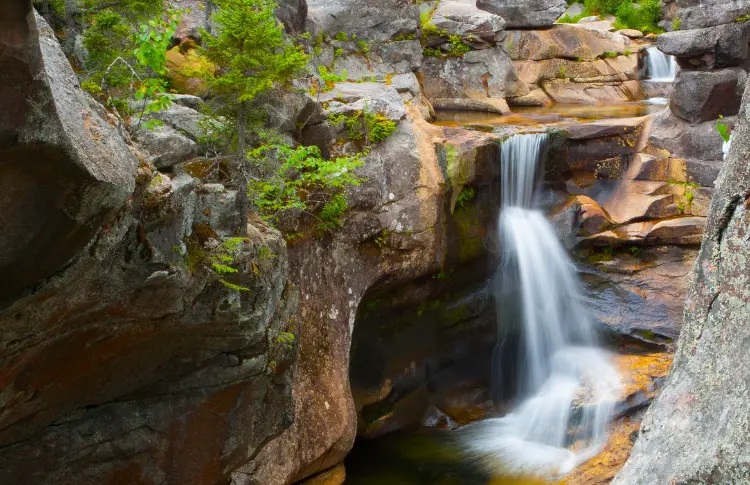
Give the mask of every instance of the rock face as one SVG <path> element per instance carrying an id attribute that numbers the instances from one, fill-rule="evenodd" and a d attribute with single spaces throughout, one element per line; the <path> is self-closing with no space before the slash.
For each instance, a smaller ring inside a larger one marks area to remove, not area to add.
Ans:
<path id="1" fill-rule="evenodd" d="M 626 36 L 601 30 L 579 28 L 563 24 L 544 30 L 524 30 L 508 31 L 502 46 L 510 55 L 523 87 L 535 94 L 537 100 L 543 92 L 542 102 L 534 102 L 525 95 L 508 98 L 512 105 L 547 104 L 552 101 L 561 103 L 598 104 L 639 100 L 645 97 L 640 84 L 637 80 L 637 46 Z"/>
<path id="2" fill-rule="evenodd" d="M 0 68 L 4 74 L 0 80 L 0 189 L 0 271 L 7 276 L 0 279 L 0 307 L 7 306 L 4 302 L 50 276 L 62 267 L 87 244 L 99 227 L 132 191 L 137 160 L 112 127 L 108 118 L 81 90 L 76 77 L 62 53 L 50 28 L 34 14 L 28 2 L 17 0 L 5 5 L 0 27 Z"/>
<path id="3" fill-rule="evenodd" d="M 500 16 L 505 19 L 509 28 L 523 28 L 546 27 L 550 26 L 567 10 L 567 2 L 564 0 L 477 0 L 477 7 Z"/>
<path id="4" fill-rule="evenodd" d="M 352 446 L 357 431 L 357 417 L 349 385 L 349 353 L 357 309 L 366 293 L 377 283 L 407 281 L 439 273 L 446 253 L 446 240 L 442 227 L 449 192 L 467 182 L 458 173 L 451 183 L 439 164 L 432 133 L 441 131 L 422 121 L 416 106 L 410 106 L 407 113 L 401 103 L 401 110 L 388 114 L 399 119 L 398 129 L 383 142 L 373 148 L 361 173 L 367 182 L 351 191 L 349 200 L 351 208 L 341 230 L 324 239 L 305 233 L 290 249 L 291 264 L 300 270 L 293 275 L 295 283 L 302 289 L 296 331 L 300 336 L 300 359 L 293 387 L 295 395 L 302 397 L 295 403 L 295 417 L 292 426 L 274 440 L 249 464 L 233 474 L 233 484 L 279 484 L 292 483 L 325 470 L 341 462 Z M 361 105 L 376 106 L 380 98 L 399 99 L 394 87 L 361 83 L 353 84 L 341 83 L 340 89 L 347 93 L 328 105 L 328 109 L 343 112 Z M 308 140 L 323 144 L 333 153 L 342 145 L 344 130 L 330 126 L 323 118 L 306 129 Z"/>
<path id="5" fill-rule="evenodd" d="M 670 109 L 677 116 L 691 123 L 699 123 L 715 119 L 720 115 L 729 116 L 737 113 L 747 78 L 747 74 L 742 68 L 730 68 L 721 70 L 705 72 L 701 71 L 686 71 L 676 80 L 670 100 Z"/>
<path id="6" fill-rule="evenodd" d="M 498 48 L 469 51 L 463 57 L 442 59 L 434 57 L 425 58 L 421 71 L 425 95 L 435 108 L 450 109 L 470 109 L 508 114 L 509 110 L 504 98 L 508 96 L 522 96 L 528 94 L 528 87 L 518 82 L 516 72 L 510 60 L 503 50 Z"/>
<path id="7" fill-rule="evenodd" d="M 445 31 L 445 35 L 460 35 L 464 41 L 469 43 L 476 48 L 486 47 L 494 44 L 501 39 L 503 30 L 506 24 L 503 18 L 478 8 L 474 0 L 448 0 L 439 2 L 429 23 L 436 27 L 438 31 Z"/>
<path id="8" fill-rule="evenodd" d="M 657 41 L 657 47 L 664 52 L 675 56 L 680 67 L 669 102 L 670 109 L 660 114 L 655 122 L 650 141 L 655 147 L 665 149 L 677 156 L 719 162 L 723 156 L 723 141 L 715 129 L 715 121 L 721 116 L 730 116 L 738 113 L 740 100 L 747 80 L 746 61 L 749 56 L 750 24 L 745 17 L 750 11 L 750 2 L 743 0 L 716 2 L 712 0 L 677 0 L 665 3 L 665 15 L 673 22 L 680 20 L 680 30 L 662 34 Z M 731 126 L 732 120 L 722 120 L 724 124 Z"/>
<path id="9" fill-rule="evenodd" d="M 750 90 L 746 90 L 742 111 L 730 153 L 717 185 L 716 196 L 712 202 L 705 235 L 685 306 L 685 324 L 679 340 L 674 366 L 663 391 L 649 410 L 631 458 L 613 483 L 632 485 L 673 483 L 742 483 L 750 473 L 746 451 L 750 445 L 746 431 L 749 413 L 747 399 L 747 370 L 750 366 L 747 349 L 750 296 L 748 283 L 750 246 L 747 235 L 750 230 L 750 196 L 747 186 L 750 169 L 747 161 L 750 156 L 750 121 L 744 109 L 750 106 Z"/>
<path id="10" fill-rule="evenodd" d="M 371 42 L 382 42 L 391 40 L 400 35 L 405 35 L 416 32 L 418 26 L 419 18 L 417 7 L 409 2 L 403 2 L 399 0 L 308 0 L 308 17 L 319 28 L 333 39 L 339 32 L 346 33 L 350 38 L 353 34 L 358 39 Z"/>
<path id="11" fill-rule="evenodd" d="M 750 2 L 746 0 L 672 0 L 665 2 L 665 10 L 669 19 L 680 19 L 680 29 L 684 30 L 711 27 L 717 25 L 733 23 L 748 13 L 750 9 Z"/>

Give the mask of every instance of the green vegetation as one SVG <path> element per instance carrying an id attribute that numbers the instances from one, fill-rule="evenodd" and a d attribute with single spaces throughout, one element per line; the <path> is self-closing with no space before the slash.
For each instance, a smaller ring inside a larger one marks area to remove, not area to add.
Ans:
<path id="1" fill-rule="evenodd" d="M 670 180 L 668 183 L 671 185 L 678 185 L 683 187 L 684 191 L 682 199 L 678 201 L 677 206 L 680 212 L 684 214 L 686 212 L 691 210 L 694 197 L 694 189 L 700 187 L 700 185 L 695 183 L 678 181 L 674 180 Z"/>
<path id="2" fill-rule="evenodd" d="M 351 115 L 333 115 L 329 117 L 329 122 L 334 125 L 339 126 L 343 124 L 347 131 L 349 138 L 356 141 L 363 141 L 367 144 L 374 144 L 384 140 L 396 129 L 396 122 L 387 119 L 384 114 L 375 113 L 366 109 L 362 111 L 357 111 Z"/>
<path id="3" fill-rule="evenodd" d="M 676 31 L 680 30 L 681 23 L 681 19 L 679 18 L 674 18 L 672 22 L 672 30 Z"/>
<path id="4" fill-rule="evenodd" d="M 313 216 L 318 220 L 320 229 L 331 230 L 341 226 L 340 216 L 345 212 L 347 207 L 343 192 L 347 187 L 360 184 L 361 180 L 353 171 L 363 164 L 360 154 L 328 160 L 324 158 L 317 146 L 298 146 L 293 148 L 287 145 L 264 144 L 249 151 L 249 159 L 262 176 L 256 180 L 251 180 L 248 185 L 248 191 L 258 212 L 262 218 L 271 223 L 276 223 L 285 215 L 291 211 L 299 211 Z M 279 161 L 277 167 L 269 166 L 269 161 Z"/>
<path id="5" fill-rule="evenodd" d="M 463 208 L 466 203 L 474 199 L 476 193 L 474 188 L 468 187 L 464 187 L 460 193 L 456 201 L 456 205 L 460 208 Z"/>
<path id="6" fill-rule="evenodd" d="M 729 141 L 731 137 L 730 133 L 730 129 L 729 126 L 717 119 L 716 124 L 716 129 L 724 141 L 725 143 Z"/>
<path id="7" fill-rule="evenodd" d="M 561 23 L 576 23 L 583 18 L 594 15 L 602 16 L 611 15 L 616 16 L 615 29 L 636 29 L 646 33 L 660 33 L 664 31 L 657 25 L 661 18 L 661 0 L 642 0 L 635 2 L 628 0 L 583 0 L 584 9 L 582 13 L 574 17 L 566 15 L 557 21 Z"/>
<path id="8" fill-rule="evenodd" d="M 189 271 L 210 270 L 225 287 L 239 291 L 247 291 L 233 279 L 240 271 L 234 260 L 244 247 L 249 208 L 271 224 L 306 215 L 300 231 L 311 221 L 319 231 L 334 231 L 342 225 L 341 217 L 348 209 L 346 190 L 362 181 L 355 172 L 375 144 L 382 142 L 397 129 L 397 122 L 368 109 L 331 117 L 330 123 L 342 126 L 355 149 L 337 146 L 331 155 L 325 157 L 318 146 L 298 145 L 287 137 L 266 129 L 268 114 L 263 107 L 273 89 L 292 88 L 292 81 L 312 79 L 308 64 L 309 58 L 298 38 L 288 36 L 275 15 L 276 3 L 271 0 L 212 0 L 206 12 L 206 29 L 201 31 L 202 41 L 184 40 L 173 52 L 180 12 L 168 10 L 166 0 L 37 0 L 37 5 L 68 44 L 81 31 L 86 55 L 84 65 L 76 65 L 82 86 L 115 113 L 126 128 L 152 127 L 159 123 L 147 115 L 171 108 L 174 90 L 169 80 L 168 54 L 189 52 L 201 60 L 186 76 L 206 86 L 198 141 L 202 160 L 191 162 L 195 177 L 211 177 L 236 190 L 243 220 L 238 224 L 236 237 L 220 238 L 208 225 L 185 240 L 185 264 Z M 336 83 L 347 80 L 347 72 L 320 65 L 313 93 L 331 91 Z M 372 44 L 341 31 L 334 40 L 353 43 L 334 50 L 334 60 L 349 51 L 367 57 Z M 257 262 L 277 258 L 269 247 L 258 248 Z M 308 48 L 319 53 L 328 38 L 320 33 Z M 450 41 L 457 52 L 467 48 L 458 37 Z M 285 236 L 290 241 L 303 237 L 303 232 L 291 232 Z M 393 40 L 415 39 L 414 33 Z M 157 172 L 154 182 L 159 183 L 162 176 Z"/>
<path id="9" fill-rule="evenodd" d="M 82 65 L 76 62 L 82 87 L 124 119 L 134 113 L 127 100 L 136 98 L 135 123 L 139 128 L 145 115 L 168 108 L 171 103 L 168 86 L 164 76 L 166 69 L 166 51 L 176 28 L 179 12 L 165 9 L 164 0 L 131 0 L 107 1 L 101 0 L 57 1 L 41 1 L 34 2 L 53 27 L 62 27 L 64 34 L 63 49 L 71 55 L 77 31 L 83 30 L 82 45 L 88 53 Z M 152 127 L 157 123 L 152 121 L 146 125 Z"/>
<path id="10" fill-rule="evenodd" d="M 323 84 L 319 88 L 313 87 L 314 92 L 310 93 L 315 95 L 319 89 L 320 92 L 326 92 L 332 90 L 335 86 L 335 82 L 342 82 L 347 80 L 348 74 L 347 70 L 341 70 L 341 74 L 338 75 L 333 72 L 329 72 L 328 68 L 324 66 L 318 66 L 318 70 Z"/>

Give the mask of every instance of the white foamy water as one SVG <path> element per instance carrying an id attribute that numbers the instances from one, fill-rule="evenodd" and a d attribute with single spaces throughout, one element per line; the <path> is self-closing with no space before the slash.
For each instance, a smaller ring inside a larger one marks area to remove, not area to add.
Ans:
<path id="1" fill-rule="evenodd" d="M 655 98 L 650 98 L 646 100 L 647 103 L 655 105 L 667 105 L 668 103 L 668 99 L 663 97 L 653 97 Z"/>
<path id="2" fill-rule="evenodd" d="M 674 56 L 666 55 L 655 47 L 649 47 L 647 50 L 647 55 L 646 59 L 648 72 L 648 77 L 646 81 L 651 82 L 672 83 L 675 79 L 678 67 Z"/>
<path id="3" fill-rule="evenodd" d="M 520 322 L 508 322 L 499 314 L 500 326 L 519 324 L 522 331 L 518 377 L 519 404 L 512 412 L 501 418 L 487 420 L 467 426 L 461 436 L 467 453 L 498 474 L 523 473 L 557 476 L 569 472 L 578 464 L 597 454 L 606 442 L 608 423 L 620 392 L 620 381 L 607 353 L 599 348 L 591 318 L 587 310 L 575 269 L 552 226 L 534 204 L 538 168 L 547 142 L 547 135 L 516 135 L 502 145 L 502 204 L 499 229 L 502 248 L 499 276 L 513 275 L 514 294 L 497 294 L 501 313 L 505 304 L 520 307 Z M 570 450 L 575 441 L 577 451 Z"/>

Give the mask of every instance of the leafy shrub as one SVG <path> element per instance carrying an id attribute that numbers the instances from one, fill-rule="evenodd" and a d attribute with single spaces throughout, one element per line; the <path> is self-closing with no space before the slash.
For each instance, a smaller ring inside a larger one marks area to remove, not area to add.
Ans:
<path id="1" fill-rule="evenodd" d="M 367 144 L 375 144 L 386 139 L 396 128 L 396 122 L 390 120 L 384 115 L 379 113 L 375 113 L 366 109 L 347 116 L 342 114 L 329 116 L 329 121 L 334 125 L 339 126 L 343 124 L 347 131 L 349 138 L 356 141 L 361 141 Z"/>
<path id="2" fill-rule="evenodd" d="M 359 155 L 341 157 L 330 160 L 323 158 L 317 146 L 261 145 L 250 152 L 248 159 L 262 165 L 270 159 L 278 161 L 276 168 L 265 173 L 257 180 L 251 180 L 248 186 L 248 193 L 262 218 L 271 223 L 275 223 L 286 213 L 291 210 L 298 210 L 316 217 L 321 221 L 321 228 L 330 229 L 340 226 L 339 217 L 347 208 L 343 192 L 347 187 L 359 185 L 361 180 L 353 171 L 364 163 Z"/>
<path id="3" fill-rule="evenodd" d="M 661 18 L 661 0 L 642 0 L 635 2 L 628 0 L 584 0 L 584 10 L 580 15 L 573 17 L 567 15 L 558 20 L 559 23 L 576 23 L 582 18 L 593 15 L 612 15 L 616 16 L 615 28 L 620 29 L 628 28 L 641 30 L 645 33 L 660 33 L 664 31 L 657 25 Z"/>

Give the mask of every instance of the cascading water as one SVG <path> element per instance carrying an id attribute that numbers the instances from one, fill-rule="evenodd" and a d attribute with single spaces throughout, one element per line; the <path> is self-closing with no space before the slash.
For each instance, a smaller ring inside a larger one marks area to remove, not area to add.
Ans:
<path id="1" fill-rule="evenodd" d="M 503 250 L 498 276 L 511 278 L 513 290 L 497 293 L 500 327 L 515 324 L 503 320 L 504 309 L 517 306 L 521 329 L 518 391 L 520 403 L 514 411 L 501 418 L 487 420 L 469 425 L 461 436 L 465 452 L 499 473 L 557 475 L 569 472 L 577 465 L 598 453 L 606 441 L 606 431 L 613 407 L 620 393 L 620 380 L 606 353 L 599 348 L 591 319 L 587 311 L 575 270 L 551 225 L 535 206 L 538 164 L 547 143 L 547 135 L 515 135 L 502 145 L 502 202 L 499 229 Z M 568 449 L 575 443 L 576 451 Z"/>
<path id="2" fill-rule="evenodd" d="M 648 72 L 648 77 L 647 81 L 651 82 L 668 83 L 674 82 L 677 72 L 677 64 L 674 57 L 665 54 L 655 47 L 648 47 L 646 59 Z"/>

